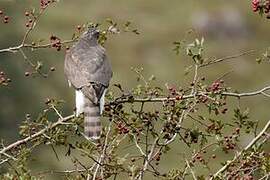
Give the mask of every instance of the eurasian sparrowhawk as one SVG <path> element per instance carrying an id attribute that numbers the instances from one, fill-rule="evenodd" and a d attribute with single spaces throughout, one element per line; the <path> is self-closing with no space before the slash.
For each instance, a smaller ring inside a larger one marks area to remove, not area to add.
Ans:
<path id="1" fill-rule="evenodd" d="M 92 27 L 83 33 L 78 42 L 66 53 L 65 62 L 65 74 L 71 87 L 72 85 L 75 89 L 76 103 L 76 114 L 77 116 L 84 112 L 84 131 L 86 136 L 92 139 L 99 139 L 101 132 L 101 126 L 100 117 L 102 113 L 104 106 L 104 97 L 107 89 L 112 76 L 112 72 L 110 63 L 105 53 L 105 49 L 98 43 L 99 32 L 96 28 Z"/>

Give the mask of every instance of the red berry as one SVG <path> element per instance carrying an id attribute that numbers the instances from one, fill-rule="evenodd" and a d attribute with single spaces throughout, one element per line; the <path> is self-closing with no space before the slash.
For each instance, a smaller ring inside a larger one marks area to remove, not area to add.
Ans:
<path id="1" fill-rule="evenodd" d="M 0 15 L 4 14 L 3 13 L 2 9 L 1 11 L 0 9 Z"/>
<path id="2" fill-rule="evenodd" d="M 9 20 L 9 16 L 4 16 L 4 20 Z"/>
<path id="3" fill-rule="evenodd" d="M 254 12 L 257 12 L 259 10 L 260 6 L 259 2 L 260 4 L 259 0 L 252 0 L 252 8 Z"/>
<path id="4" fill-rule="evenodd" d="M 29 16 L 29 12 L 26 11 L 25 14 L 25 16 Z"/>
<path id="5" fill-rule="evenodd" d="M 79 24 L 77 27 L 78 32 L 79 31 L 81 30 L 81 26 Z"/>
<path id="6" fill-rule="evenodd" d="M 176 100 L 180 100 L 181 98 L 181 96 L 176 96 L 175 98 Z"/>
<path id="7" fill-rule="evenodd" d="M 226 108 L 225 107 L 222 111 L 222 114 L 225 114 L 226 113 L 228 109 Z"/>

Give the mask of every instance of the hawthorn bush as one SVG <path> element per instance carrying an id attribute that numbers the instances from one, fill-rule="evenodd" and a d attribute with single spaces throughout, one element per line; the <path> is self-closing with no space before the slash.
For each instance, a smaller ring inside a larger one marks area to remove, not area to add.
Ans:
<path id="1" fill-rule="evenodd" d="M 248 109 L 243 109 L 237 105 L 229 105 L 238 102 L 243 98 L 258 96 L 270 97 L 270 85 L 256 91 L 239 93 L 231 87 L 228 87 L 223 79 L 227 74 L 222 75 L 211 82 L 207 81 L 208 77 L 201 74 L 201 70 L 205 68 L 212 68 L 216 63 L 221 63 L 247 55 L 254 54 L 253 50 L 220 58 L 206 58 L 204 37 L 197 37 L 193 40 L 187 39 L 174 42 L 174 52 L 186 54 L 186 60 L 191 64 L 187 70 L 187 76 L 192 76 L 192 80 L 187 86 L 173 85 L 158 85 L 158 79 L 154 76 L 146 77 L 142 68 L 133 68 L 133 72 L 137 75 L 138 86 L 131 88 L 118 84 L 111 84 L 111 90 L 107 94 L 107 101 L 103 115 L 103 131 L 101 139 L 97 142 L 93 142 L 86 139 L 83 134 L 82 125 L 83 117 L 75 117 L 73 113 L 68 116 L 63 116 L 61 108 L 65 105 L 63 100 L 48 98 L 45 103 L 47 108 L 41 110 L 38 117 L 33 117 L 29 114 L 25 114 L 25 119 L 20 126 L 20 139 L 8 145 L 2 140 L 0 152 L 1 179 L 45 179 L 49 178 L 78 179 L 169 179 L 173 180 L 184 179 L 242 179 L 246 180 L 259 179 L 268 179 L 270 175 L 270 155 L 265 145 L 269 139 L 270 119 L 265 123 L 262 128 L 258 128 L 259 122 L 250 118 Z M 37 51 L 46 48 L 52 48 L 58 51 L 65 51 L 72 45 L 92 22 L 77 26 L 72 38 L 64 40 L 55 35 L 51 35 L 48 43 L 32 41 L 29 36 L 41 22 L 40 17 L 46 15 L 46 10 L 53 7 L 57 0 L 40 0 L 40 5 L 38 9 L 25 11 L 27 31 L 19 44 L 8 48 L 1 49 L 0 53 L 19 53 L 32 70 L 24 72 L 26 77 L 37 76 L 48 78 L 51 72 L 56 71 L 54 66 L 45 71 L 42 63 L 33 61 L 26 55 L 25 50 Z M 37 171 L 32 169 L 33 155 L 39 152 L 40 147 L 44 148 L 49 147 L 60 162 L 63 155 L 72 162 L 73 168 L 65 167 L 61 170 L 55 169 L 44 169 Z M 101 30 L 100 44 L 104 44 L 111 34 L 132 33 L 139 36 L 139 32 L 129 21 L 121 25 L 107 18 L 106 23 L 97 25 Z M 270 1 L 252 0 L 252 7 L 254 12 L 259 12 L 269 17 Z M 171 169 L 165 168 L 167 155 L 177 153 L 182 160 L 177 167 Z M 6 88 L 13 81 L 1 70 L 0 77 L 0 88 Z M 6 14 L 4 10 L 0 10 L 1 20 L 5 24 L 16 20 Z M 267 52 L 257 58 L 257 62 L 269 61 L 269 56 Z M 248 134 L 251 138 L 244 146 L 240 144 L 240 139 Z M 178 152 L 178 146 L 185 146 L 186 152 Z M 213 162 L 220 162 L 219 167 L 213 167 Z M 225 115 L 230 116 L 228 121 L 222 120 Z M 229 109 L 232 113 L 228 114 Z"/>

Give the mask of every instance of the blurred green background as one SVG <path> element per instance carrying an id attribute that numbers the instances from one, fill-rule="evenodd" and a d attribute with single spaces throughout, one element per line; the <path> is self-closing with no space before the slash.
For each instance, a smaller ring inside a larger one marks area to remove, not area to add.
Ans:
<path id="1" fill-rule="evenodd" d="M 270 45 L 269 33 L 270 29 L 270 21 L 252 12 L 250 0 L 218 1 L 206 0 L 202 1 L 192 0 L 172 0 L 168 1 L 160 0 L 138 0 L 134 1 L 128 0 L 68 0 L 61 0 L 53 7 L 49 8 L 45 15 L 41 17 L 39 24 L 30 37 L 28 43 L 44 38 L 44 43 L 49 43 L 49 38 L 52 33 L 62 39 L 70 39 L 77 26 L 89 21 L 104 22 L 106 18 L 110 18 L 117 22 L 122 23 L 129 21 L 139 30 L 140 34 L 126 33 L 110 37 L 105 46 L 113 67 L 114 75 L 112 83 L 121 83 L 125 89 L 129 89 L 136 85 L 136 75 L 131 71 L 131 67 L 143 67 L 146 76 L 155 75 L 158 79 L 159 84 L 164 87 L 167 82 L 171 84 L 184 85 L 189 82 L 190 76 L 184 76 L 184 70 L 191 63 L 184 55 L 176 55 L 173 51 L 173 42 L 184 38 L 190 29 L 194 29 L 196 36 L 205 38 L 206 57 L 222 57 L 253 49 L 260 51 L 254 55 L 245 56 L 204 69 L 200 72 L 210 82 L 230 71 L 233 71 L 224 78 L 227 85 L 242 92 L 257 90 L 270 84 L 269 72 L 270 64 L 258 65 L 254 59 Z M 48 97 L 62 99 L 66 102 L 63 108 L 63 113 L 67 115 L 71 114 L 74 104 L 73 90 L 68 87 L 63 71 L 64 51 L 58 52 L 54 49 L 42 49 L 32 52 L 26 51 L 27 55 L 34 61 L 42 61 L 46 70 L 53 66 L 57 69 L 50 74 L 49 78 L 35 77 L 25 77 L 24 73 L 30 69 L 20 54 L 6 53 L 0 53 L 0 71 L 4 71 L 13 80 L 8 87 L 0 87 L 0 138 L 5 139 L 6 143 L 11 142 L 19 137 L 18 132 L 18 126 L 28 112 L 34 116 L 45 107 L 44 101 Z M 10 16 L 11 20 L 9 24 L 0 23 L 0 49 L 19 44 L 26 30 L 24 12 L 33 8 L 39 8 L 39 0 L 0 0 L 0 9 Z M 242 108 L 250 107 L 251 119 L 260 120 L 260 128 L 270 117 L 269 112 L 270 100 L 264 97 L 259 96 L 241 100 Z M 169 156 L 165 165 L 168 168 L 177 165 L 174 156 Z M 43 164 L 51 164 L 45 157 Z M 175 156 L 179 150 L 175 148 Z"/>

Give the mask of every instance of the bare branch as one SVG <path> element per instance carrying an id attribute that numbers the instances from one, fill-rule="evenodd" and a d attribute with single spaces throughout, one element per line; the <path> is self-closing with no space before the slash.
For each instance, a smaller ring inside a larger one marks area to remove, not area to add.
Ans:
<path id="1" fill-rule="evenodd" d="M 142 155 L 142 156 L 146 157 L 146 155 L 143 151 L 141 147 L 139 145 L 135 135 L 133 133 L 132 136 L 133 136 L 136 147 L 137 147 Z"/>
<path id="2" fill-rule="evenodd" d="M 9 52 L 14 53 L 18 51 L 19 49 L 23 47 L 22 45 L 18 45 L 18 46 L 11 47 L 3 49 L 0 49 L 0 53 Z"/>
<path id="3" fill-rule="evenodd" d="M 223 92 L 222 95 L 231 96 L 240 98 L 241 97 L 253 96 L 263 94 L 261 95 L 265 95 L 264 92 L 268 90 L 270 90 L 270 86 L 266 86 L 268 87 L 265 87 L 259 90 L 253 92 L 241 93 L 235 93 L 227 92 Z"/>
<path id="4" fill-rule="evenodd" d="M 251 54 L 255 52 L 255 50 L 251 50 L 249 51 L 243 52 L 238 54 L 225 57 L 224 58 L 216 59 L 212 61 L 210 61 L 206 63 L 199 65 L 199 67 L 204 67 L 214 64 L 225 61 L 237 58 L 242 56 Z"/>
<path id="5" fill-rule="evenodd" d="M 194 180 L 197 180 L 196 176 L 188 161 L 189 160 L 185 160 L 186 162 L 187 167 L 189 168 L 191 173 Z"/>
<path id="6" fill-rule="evenodd" d="M 157 137 L 154 141 L 151 147 L 150 153 L 148 154 L 145 160 L 143 167 L 138 175 L 135 179 L 137 179 L 142 180 L 143 178 L 144 173 L 146 170 L 148 166 L 148 165 L 150 162 L 153 156 L 154 151 L 156 147 L 157 143 L 159 139 L 159 137 Z"/>

